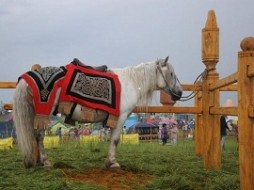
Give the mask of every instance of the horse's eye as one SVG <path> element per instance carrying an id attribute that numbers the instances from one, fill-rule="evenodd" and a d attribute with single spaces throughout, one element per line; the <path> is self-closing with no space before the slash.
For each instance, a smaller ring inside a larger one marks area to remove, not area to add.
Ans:
<path id="1" fill-rule="evenodd" d="M 163 67 L 166 67 L 167 65 L 168 64 L 164 62 L 160 65 Z"/>

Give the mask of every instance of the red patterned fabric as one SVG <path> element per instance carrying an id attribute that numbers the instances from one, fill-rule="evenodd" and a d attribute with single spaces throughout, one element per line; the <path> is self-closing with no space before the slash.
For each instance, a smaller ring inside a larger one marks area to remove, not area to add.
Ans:
<path id="1" fill-rule="evenodd" d="M 120 102 L 121 88 L 118 76 L 112 73 L 98 71 L 80 66 L 73 65 L 73 64 L 66 65 L 67 71 L 63 84 L 60 96 L 60 101 L 73 102 L 77 103 L 84 106 L 105 111 L 115 116 L 119 116 L 120 112 Z"/>
<path id="2" fill-rule="evenodd" d="M 64 101 L 77 103 L 81 105 L 95 109 L 99 109 L 107 112 L 112 115 L 119 116 L 120 108 L 120 102 L 121 88 L 118 76 L 112 73 L 102 72 L 80 66 L 77 66 L 69 63 L 66 67 L 62 67 L 58 68 L 54 67 L 47 67 L 43 70 L 39 72 L 35 71 L 30 71 L 20 76 L 20 78 L 24 79 L 28 84 L 31 89 L 32 93 L 35 110 L 35 115 L 49 115 L 52 109 L 56 96 L 57 89 L 61 88 L 60 98 L 59 100 L 63 102 Z M 104 99 L 99 96 L 108 95 L 104 97 Z M 78 72 L 79 77 L 75 76 Z M 90 91 L 93 90 L 93 93 Z"/>
<path id="3" fill-rule="evenodd" d="M 33 98 L 34 106 L 35 110 L 35 114 L 40 115 L 49 115 L 52 109 L 56 96 L 56 92 L 58 88 L 62 86 L 63 78 L 61 78 L 56 81 L 55 82 L 53 88 L 50 93 L 46 102 L 41 101 L 40 96 L 41 98 L 40 91 L 36 82 L 31 76 L 27 74 L 23 74 L 20 78 L 24 79 L 28 84 L 31 89 Z"/>

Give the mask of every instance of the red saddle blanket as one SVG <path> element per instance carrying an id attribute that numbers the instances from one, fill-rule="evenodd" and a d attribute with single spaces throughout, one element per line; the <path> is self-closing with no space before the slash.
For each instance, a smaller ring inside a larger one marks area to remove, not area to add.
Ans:
<path id="1" fill-rule="evenodd" d="M 66 66 L 67 72 L 63 82 L 62 88 L 60 96 L 60 101 L 67 102 L 74 102 L 84 106 L 105 111 L 115 116 L 119 116 L 120 104 L 120 100 L 121 88 L 118 76 L 113 73 L 107 72 L 102 72 L 98 71 L 88 68 L 71 64 Z"/>
<path id="2" fill-rule="evenodd" d="M 121 88 L 118 76 L 112 73 L 106 72 L 102 72 L 80 66 L 78 66 L 71 64 L 69 64 L 64 67 L 46 67 L 38 71 L 30 71 L 20 76 L 22 78 L 27 82 L 31 90 L 36 115 L 49 115 L 52 109 L 56 96 L 57 89 L 61 88 L 60 98 L 59 100 L 63 102 L 70 102 L 77 103 L 81 105 L 95 109 L 99 109 L 107 112 L 115 116 L 119 116 L 120 108 L 120 102 Z"/>

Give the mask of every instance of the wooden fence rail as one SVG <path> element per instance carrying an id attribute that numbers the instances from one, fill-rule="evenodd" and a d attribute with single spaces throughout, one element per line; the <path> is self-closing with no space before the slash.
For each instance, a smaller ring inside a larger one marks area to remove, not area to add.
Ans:
<path id="1" fill-rule="evenodd" d="M 163 106 L 138 106 L 132 111 L 135 113 L 185 113 L 198 114 L 202 114 L 202 108 L 200 107 L 181 107 Z"/>
<path id="2" fill-rule="evenodd" d="M 238 108 L 236 107 L 211 107 L 210 110 L 210 114 L 217 115 L 221 115 L 234 116 L 238 116 Z"/>
<path id="3" fill-rule="evenodd" d="M 224 78 L 217 81 L 212 84 L 211 85 L 209 89 L 210 90 L 212 91 L 213 90 L 219 89 L 223 87 L 225 87 L 229 85 L 233 84 L 237 82 L 238 73 L 237 72 L 235 73 L 230 75 Z"/>
<path id="4" fill-rule="evenodd" d="M 16 82 L 0 82 L 0 89 L 9 89 L 16 88 Z"/>

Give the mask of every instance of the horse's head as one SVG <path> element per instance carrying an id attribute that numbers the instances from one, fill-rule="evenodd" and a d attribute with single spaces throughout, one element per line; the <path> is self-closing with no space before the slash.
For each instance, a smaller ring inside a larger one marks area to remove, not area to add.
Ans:
<path id="1" fill-rule="evenodd" d="M 156 61 L 156 70 L 158 78 L 158 80 L 157 84 L 159 89 L 164 91 L 168 94 L 171 95 L 172 100 L 175 101 L 179 100 L 181 98 L 182 94 L 182 88 L 180 83 L 174 71 L 173 67 L 168 61 L 168 57 L 164 58 L 166 59 L 161 59 Z"/>

